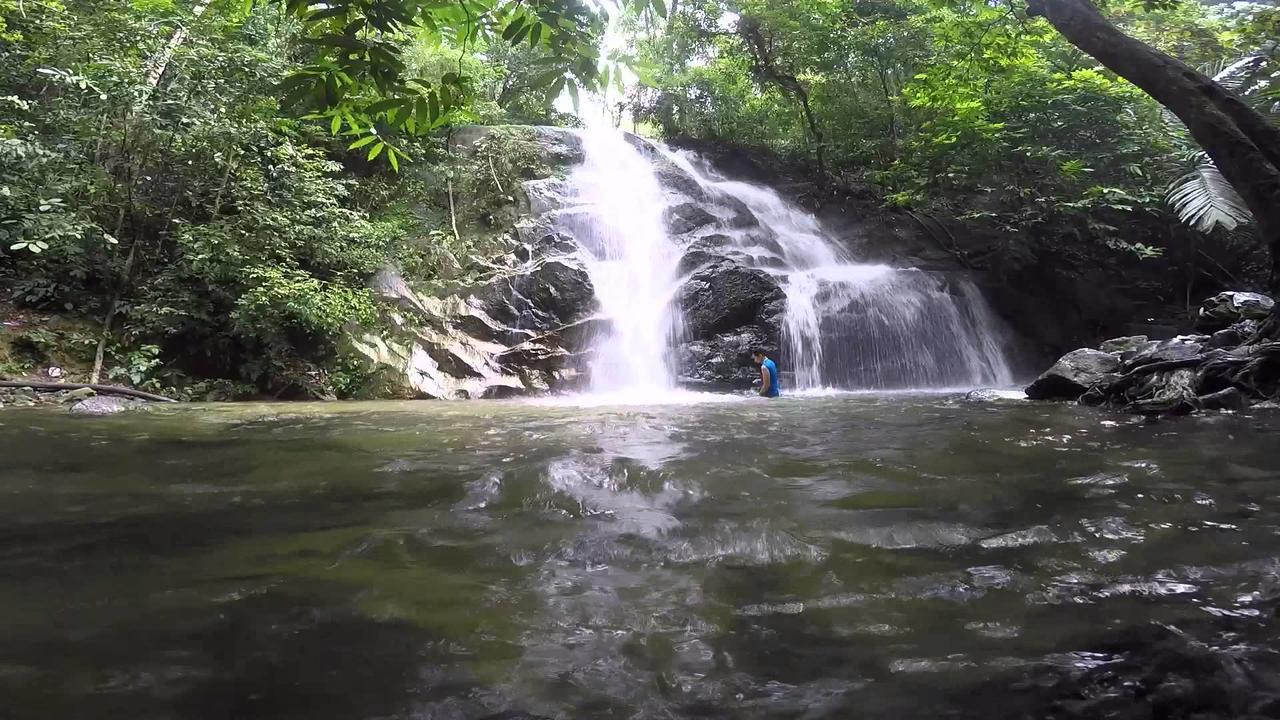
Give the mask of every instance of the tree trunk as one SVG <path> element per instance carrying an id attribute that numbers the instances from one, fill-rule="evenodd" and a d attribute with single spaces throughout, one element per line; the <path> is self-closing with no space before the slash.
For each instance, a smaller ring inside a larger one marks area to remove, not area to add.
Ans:
<path id="1" fill-rule="evenodd" d="M 769 83 L 776 85 L 784 94 L 793 97 L 798 101 L 808 132 L 814 144 L 815 156 L 820 183 L 826 183 L 825 136 L 810 103 L 808 91 L 795 75 L 778 66 L 773 48 L 759 21 L 755 18 L 744 16 L 738 21 L 738 33 L 755 62 L 754 72 L 758 81 L 762 85 Z"/>
<path id="2" fill-rule="evenodd" d="M 1280 282 L 1280 129 L 1206 75 L 1124 33 L 1108 21 L 1089 0 L 1028 0 L 1028 14 L 1042 16 L 1070 42 L 1112 71 L 1137 86 L 1178 117 L 1247 204 L 1255 219 L 1258 232 L 1271 251 L 1273 288 Z"/>

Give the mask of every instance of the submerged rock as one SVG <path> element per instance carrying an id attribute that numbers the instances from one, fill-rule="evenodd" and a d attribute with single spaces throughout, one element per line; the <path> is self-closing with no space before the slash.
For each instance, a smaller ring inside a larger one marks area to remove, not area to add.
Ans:
<path id="1" fill-rule="evenodd" d="M 1027 397 L 1034 400 L 1077 399 L 1106 376 L 1120 370 L 1121 360 L 1113 354 L 1094 349 L 1078 349 L 1060 358 L 1055 365 L 1043 374 L 1026 389 Z"/>

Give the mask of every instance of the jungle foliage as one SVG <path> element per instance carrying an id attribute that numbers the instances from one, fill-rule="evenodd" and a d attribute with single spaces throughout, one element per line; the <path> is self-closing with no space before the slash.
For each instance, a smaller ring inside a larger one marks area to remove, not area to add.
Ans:
<path id="1" fill-rule="evenodd" d="M 1006 237 L 1001 260 L 1033 261 L 1045 251 L 1073 253 L 1092 263 L 1110 251 L 1147 257 L 1170 253 L 1201 254 L 1206 246 L 1237 275 L 1259 277 L 1265 248 L 1250 224 L 1250 213 L 1176 118 L 1143 91 L 1103 67 L 1019 3 L 938 2 L 929 0 L 698 0 L 679 4 L 661 33 L 646 33 L 642 55 L 650 84 L 628 97 L 637 114 L 669 137 L 734 142 L 804 164 L 829 180 L 824 190 L 870 184 L 894 206 L 963 219 Z M 1215 78 L 1273 120 L 1280 115 L 1280 11 L 1264 4 L 1132 3 L 1118 1 L 1103 5 L 1108 20 L 1125 32 Z M 1211 237 L 1175 226 L 1178 217 Z"/>
<path id="2" fill-rule="evenodd" d="M 15 318 L 75 317 L 71 323 L 13 322 L 1 331 L 7 373 L 17 374 L 57 360 L 74 375 L 103 377 L 196 395 L 252 393 L 329 396 L 357 384 L 340 354 L 343 328 L 376 323 L 378 308 L 367 287 L 378 268 L 398 265 L 425 282 L 482 271 L 476 259 L 494 239 L 478 231 L 462 235 L 451 230 L 455 183 L 459 212 L 484 203 L 496 192 L 470 176 L 496 179 L 530 151 L 515 136 L 501 135 L 482 169 L 447 153 L 442 128 L 463 123 L 553 123 L 567 121 L 552 105 L 564 87 L 590 88 L 601 82 L 597 36 L 605 19 L 600 10 L 573 1 L 528 3 L 246 2 L 242 0 L 0 0 L 0 289 Z"/>

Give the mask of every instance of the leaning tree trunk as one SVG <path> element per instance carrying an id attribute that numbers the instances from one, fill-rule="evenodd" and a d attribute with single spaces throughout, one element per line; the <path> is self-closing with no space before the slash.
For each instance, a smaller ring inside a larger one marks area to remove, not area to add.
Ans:
<path id="1" fill-rule="evenodd" d="M 1028 0 L 1028 13 L 1045 17 L 1068 41 L 1144 91 L 1179 118 L 1246 203 L 1254 217 L 1260 235 L 1271 251 L 1273 286 L 1280 284 L 1280 129 L 1206 75 L 1124 33 L 1106 19 L 1089 0 Z"/>

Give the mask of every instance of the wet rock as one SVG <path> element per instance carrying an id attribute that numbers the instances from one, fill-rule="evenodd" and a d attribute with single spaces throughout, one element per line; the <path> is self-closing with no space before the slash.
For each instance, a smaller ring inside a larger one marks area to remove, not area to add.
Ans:
<path id="1" fill-rule="evenodd" d="M 679 382 L 685 386 L 708 390 L 742 389 L 751 387 L 759 378 L 759 370 L 751 358 L 752 349 L 762 348 L 772 356 L 776 356 L 778 348 L 778 337 L 756 327 L 750 326 L 735 331 L 718 334 L 706 339 L 691 341 L 680 345 L 677 351 L 679 366 Z"/>
<path id="2" fill-rule="evenodd" d="M 556 165 L 567 166 L 581 162 L 584 156 L 582 137 L 572 129 L 546 126 L 512 126 L 467 126 L 456 128 L 452 131 L 448 141 L 450 148 L 460 153 L 467 154 L 473 151 L 477 143 L 496 133 L 513 133 L 531 140 L 541 148 L 543 158 Z"/>
<path id="3" fill-rule="evenodd" d="M 79 401 L 70 407 L 69 412 L 74 415 L 85 416 L 107 416 L 141 408 L 145 403 L 138 400 L 113 396 L 96 396 Z"/>
<path id="4" fill-rule="evenodd" d="M 1115 372 L 1120 368 L 1121 360 L 1113 354 L 1091 349 L 1079 349 L 1065 355 L 1026 389 L 1027 397 L 1034 400 L 1077 399 L 1107 375 Z"/>
<path id="5" fill-rule="evenodd" d="M 1147 365 L 1158 363 L 1190 361 L 1198 357 L 1205 349 L 1205 345 L 1200 342 L 1182 338 L 1175 338 L 1170 340 L 1159 342 L 1155 346 L 1142 350 L 1125 361 L 1123 369 L 1127 371 Z"/>
<path id="6" fill-rule="evenodd" d="M 58 402 L 65 404 L 77 402 L 93 397 L 97 395 L 96 391 L 91 388 L 84 387 L 69 391 L 59 397 Z"/>
<path id="7" fill-rule="evenodd" d="M 716 223 L 719 219 L 699 204 L 690 202 L 674 206 L 666 210 L 664 214 L 664 220 L 669 231 L 675 235 L 683 235 Z"/>
<path id="8" fill-rule="evenodd" d="M 1232 387 L 1210 394 L 1201 396 L 1196 400 L 1199 407 L 1204 410 L 1235 411 L 1243 411 L 1247 406 L 1247 400 L 1243 392 L 1237 388 Z"/>
<path id="9" fill-rule="evenodd" d="M 544 262 L 528 276 L 534 287 L 530 296 L 537 308 L 551 315 L 562 325 L 574 322 L 595 311 L 595 292 L 589 276 L 581 262 L 568 259 L 556 259 Z"/>
<path id="10" fill-rule="evenodd" d="M 547 178 L 537 180 L 525 181 L 522 186 L 528 200 L 530 213 L 540 214 L 553 210 L 564 208 L 572 199 L 568 182 L 562 178 Z"/>
<path id="11" fill-rule="evenodd" d="M 681 289 L 679 296 L 685 319 L 685 330 L 692 340 L 708 340 L 718 334 L 751 325 L 764 329 L 776 328 L 785 303 L 785 294 L 774 278 L 764 271 L 748 268 L 729 260 L 722 260 L 703 267 L 694 273 Z"/>
<path id="12" fill-rule="evenodd" d="M 1228 328 L 1215 332 L 1206 343 L 1206 347 L 1227 349 L 1236 347 L 1252 339 L 1257 333 L 1261 323 L 1256 320 L 1244 320 L 1234 324 Z"/>
<path id="13" fill-rule="evenodd" d="M 1181 368 L 1166 372 L 1151 373 L 1127 391 L 1127 396 L 1134 399 L 1123 408 L 1128 412 L 1149 415 L 1191 412 L 1199 407 L 1199 401 L 1196 389 L 1196 371 L 1191 368 Z"/>
<path id="14" fill-rule="evenodd" d="M 1102 352 L 1113 353 L 1122 353 L 1138 351 L 1144 348 L 1149 342 L 1148 336 L 1144 335 L 1131 336 L 1111 339 L 1102 343 L 1099 348 Z"/>
<path id="15" fill-rule="evenodd" d="M 1275 306 L 1274 299 L 1261 294 L 1249 292 L 1224 292 L 1205 300 L 1199 309 L 1196 321 L 1196 329 L 1206 332 L 1213 332 L 1227 328 L 1242 320 L 1265 320 Z"/>

